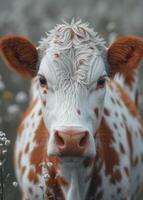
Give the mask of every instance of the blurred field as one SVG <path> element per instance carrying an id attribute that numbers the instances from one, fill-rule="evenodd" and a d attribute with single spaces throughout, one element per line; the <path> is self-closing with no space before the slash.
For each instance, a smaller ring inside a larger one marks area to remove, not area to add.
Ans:
<path id="1" fill-rule="evenodd" d="M 111 43 L 115 38 L 121 35 L 130 34 L 141 36 L 143 35 L 143 1 L 141 0 L 103 0 L 58 0 L 9 0 L 0 0 L 0 37 L 9 34 L 20 34 L 29 37 L 37 46 L 39 38 L 42 36 L 55 25 L 65 20 L 69 21 L 73 18 L 79 17 L 85 21 L 89 22 L 91 26 L 95 28 L 107 42 L 107 45 Z M 6 164 L 6 169 L 5 174 L 10 173 L 10 177 L 7 181 L 6 186 L 6 199 L 11 200 L 17 200 L 19 195 L 18 188 L 13 188 L 12 183 L 15 179 L 13 168 L 13 145 L 15 140 L 17 127 L 19 123 L 21 114 L 28 102 L 28 90 L 30 82 L 19 77 L 14 73 L 7 69 L 2 61 L 0 59 L 0 130 L 5 131 L 11 141 Z M 140 110 L 143 114 L 142 100 L 141 102 Z M 140 85 L 143 92 L 143 82 L 140 81 Z M 142 68 L 140 75 L 142 81 L 143 71 Z"/>

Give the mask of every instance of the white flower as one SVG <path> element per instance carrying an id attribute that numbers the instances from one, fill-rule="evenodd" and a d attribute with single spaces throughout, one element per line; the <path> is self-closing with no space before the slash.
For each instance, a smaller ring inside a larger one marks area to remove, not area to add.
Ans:
<path id="1" fill-rule="evenodd" d="M 16 102 L 19 103 L 25 103 L 26 102 L 28 98 L 27 99 L 27 94 L 23 91 L 19 91 L 21 92 L 18 92 L 15 98 Z"/>
<path id="2" fill-rule="evenodd" d="M 20 111 L 20 109 L 18 105 L 17 104 L 13 104 L 9 106 L 7 110 L 8 114 L 13 115 L 15 115 L 19 113 Z"/>
<path id="3" fill-rule="evenodd" d="M 19 186 L 17 185 L 19 184 L 15 181 L 11 184 L 15 187 Z"/>

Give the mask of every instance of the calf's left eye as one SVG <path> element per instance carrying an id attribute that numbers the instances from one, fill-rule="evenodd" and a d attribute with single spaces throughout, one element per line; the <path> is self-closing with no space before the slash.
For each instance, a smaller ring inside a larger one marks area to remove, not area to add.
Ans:
<path id="1" fill-rule="evenodd" d="M 103 88 L 105 85 L 106 80 L 103 76 L 102 78 L 99 78 L 97 82 L 97 87 L 99 88 Z"/>

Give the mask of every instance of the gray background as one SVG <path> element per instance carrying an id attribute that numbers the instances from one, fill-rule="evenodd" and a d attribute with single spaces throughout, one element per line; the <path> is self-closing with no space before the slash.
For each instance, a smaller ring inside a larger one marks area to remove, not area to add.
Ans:
<path id="1" fill-rule="evenodd" d="M 49 30 L 55 25 L 63 20 L 72 21 L 70 19 L 79 17 L 88 22 L 96 29 L 107 42 L 109 44 L 117 37 L 121 35 L 130 34 L 141 36 L 143 35 L 143 0 L 71 0 L 73 1 L 67 0 L 0 0 L 0 36 L 3 36 L 7 34 L 20 34 L 29 37 L 37 46 L 39 38 L 45 35 L 44 33 Z M 0 59 L 0 130 L 5 131 L 11 142 L 7 156 L 7 160 L 5 164 L 5 174 L 9 173 L 10 177 L 6 183 L 6 199 L 13 200 L 19 199 L 18 196 L 18 188 L 13 188 L 12 183 L 15 179 L 13 169 L 13 146 L 16 135 L 16 130 L 20 120 L 22 112 L 28 103 L 28 95 L 29 81 L 17 76 L 16 74 L 7 69 Z M 141 70 L 141 79 L 143 74 L 143 70 Z M 139 109 L 142 110 L 143 106 Z"/>

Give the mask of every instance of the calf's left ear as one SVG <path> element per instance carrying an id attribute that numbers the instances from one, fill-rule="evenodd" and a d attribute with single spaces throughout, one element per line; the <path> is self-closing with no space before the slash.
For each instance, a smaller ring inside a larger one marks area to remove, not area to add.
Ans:
<path id="1" fill-rule="evenodd" d="M 131 74 L 139 65 L 139 64 L 143 57 L 143 39 L 139 37 L 131 36 L 124 36 L 122 37 L 121 37 L 114 42 L 113 43 L 109 48 L 107 54 L 107 58 L 109 65 L 109 73 L 111 77 L 115 77 L 113 76 L 117 73 L 119 73 L 126 77 L 127 76 Z"/>
<path id="2" fill-rule="evenodd" d="M 6 36 L 8 37 L 1 38 L 0 41 L 0 54 L 4 60 L 8 67 L 9 67 L 15 71 L 20 75 L 24 77 L 31 78 L 35 76 L 36 74 L 36 67 L 38 60 L 38 53 L 36 49 L 32 43 L 27 39 L 21 36 Z"/>

